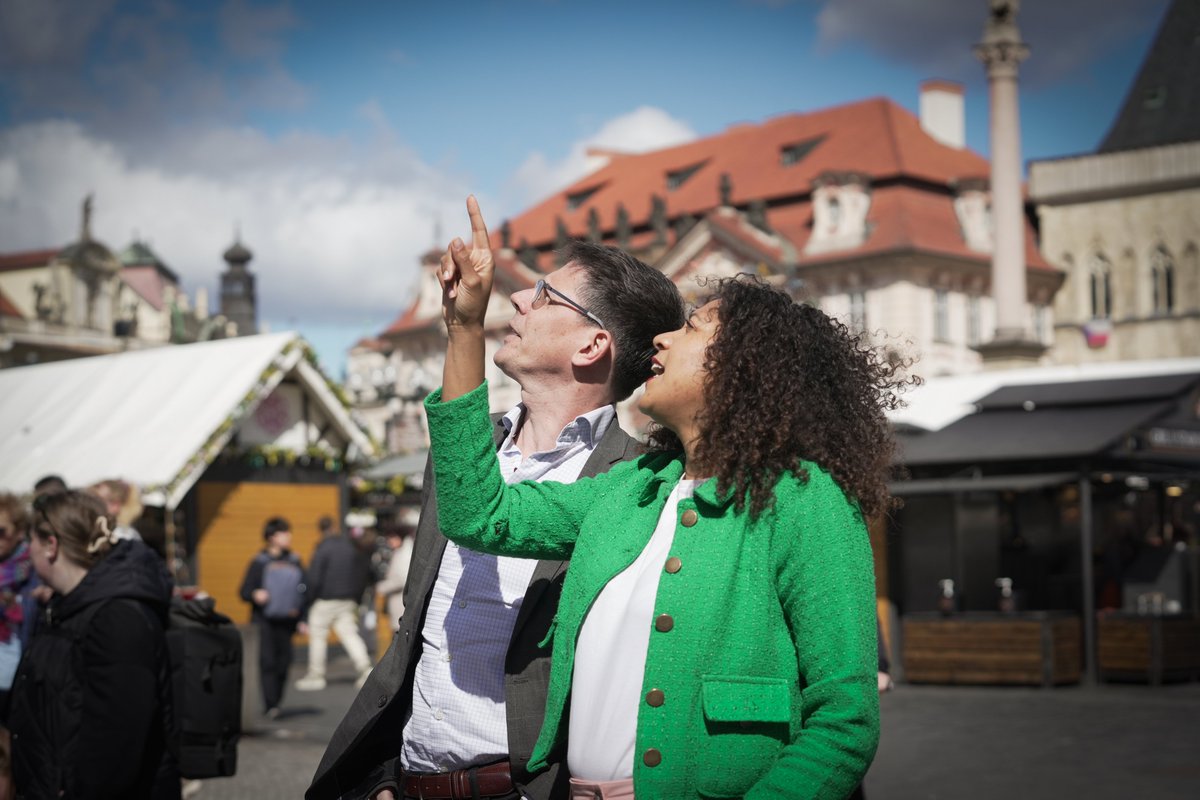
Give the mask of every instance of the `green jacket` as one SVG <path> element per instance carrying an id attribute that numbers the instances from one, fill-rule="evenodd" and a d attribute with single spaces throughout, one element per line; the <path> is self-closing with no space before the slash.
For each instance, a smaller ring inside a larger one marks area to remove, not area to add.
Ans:
<path id="1" fill-rule="evenodd" d="M 716 493 L 711 479 L 678 505 L 679 522 L 670 555 L 680 563 L 665 565 L 658 591 L 644 677 L 647 700 L 639 706 L 634 772 L 635 793 L 641 798 L 749 797 L 842 799 L 862 780 L 878 742 L 876 627 L 872 562 L 868 536 L 860 513 L 823 469 L 806 463 L 807 482 L 785 474 L 776 485 L 774 507 L 753 521 Z M 439 389 L 426 400 L 442 530 L 458 543 L 486 552 L 538 558 L 571 559 L 554 625 L 551 673 L 544 724 L 528 768 L 535 770 L 565 739 L 576 641 L 588 609 L 602 588 L 636 559 L 651 537 L 667 498 L 684 471 L 680 454 L 650 454 L 574 484 L 533 483 L 505 486 L 494 457 L 486 386 L 443 405 Z"/>

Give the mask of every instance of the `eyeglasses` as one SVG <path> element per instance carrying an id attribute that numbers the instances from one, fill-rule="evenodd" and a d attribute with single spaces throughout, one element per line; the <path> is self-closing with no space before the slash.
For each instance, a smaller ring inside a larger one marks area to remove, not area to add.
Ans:
<path id="1" fill-rule="evenodd" d="M 600 319 L 577 302 L 551 286 L 543 279 L 539 279 L 536 283 L 531 304 L 532 308 L 539 309 L 546 305 L 549 300 L 549 295 L 552 294 L 560 299 L 601 328 L 605 327 Z"/>

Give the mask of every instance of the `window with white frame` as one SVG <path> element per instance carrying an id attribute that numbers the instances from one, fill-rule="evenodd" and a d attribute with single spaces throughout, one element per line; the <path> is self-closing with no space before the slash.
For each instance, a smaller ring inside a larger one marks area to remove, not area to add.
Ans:
<path id="1" fill-rule="evenodd" d="M 865 291 L 861 290 L 854 290 L 849 293 L 850 316 L 849 326 L 853 331 L 861 333 L 867 330 Z"/>
<path id="2" fill-rule="evenodd" d="M 980 344 L 982 340 L 982 303 L 979 295 L 972 295 L 968 298 L 967 311 L 967 341 L 968 345 L 973 346 Z"/>
<path id="3" fill-rule="evenodd" d="M 1092 319 L 1106 319 L 1112 317 L 1111 264 L 1103 254 L 1096 253 L 1091 257 L 1089 273 L 1089 289 Z"/>
<path id="4" fill-rule="evenodd" d="M 936 289 L 934 299 L 934 340 L 941 342 L 948 342 L 950 338 L 949 333 L 949 292 L 945 289 Z"/>
<path id="5" fill-rule="evenodd" d="M 1048 343 L 1050 339 L 1049 324 L 1049 311 L 1047 306 L 1043 304 L 1034 305 L 1034 332 L 1037 341 L 1044 344 Z"/>
<path id="6" fill-rule="evenodd" d="M 1151 273 L 1153 308 L 1155 314 L 1170 314 L 1175 308 L 1175 267 L 1173 259 L 1164 247 L 1160 246 L 1151 255 Z"/>

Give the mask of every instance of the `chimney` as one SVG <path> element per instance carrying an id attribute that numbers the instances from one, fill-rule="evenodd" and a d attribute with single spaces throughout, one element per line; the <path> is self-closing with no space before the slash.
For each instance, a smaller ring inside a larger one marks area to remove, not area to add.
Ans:
<path id="1" fill-rule="evenodd" d="M 962 84 L 940 79 L 929 79 L 920 84 L 919 116 L 922 129 L 940 143 L 959 149 L 965 147 L 964 90 Z"/>

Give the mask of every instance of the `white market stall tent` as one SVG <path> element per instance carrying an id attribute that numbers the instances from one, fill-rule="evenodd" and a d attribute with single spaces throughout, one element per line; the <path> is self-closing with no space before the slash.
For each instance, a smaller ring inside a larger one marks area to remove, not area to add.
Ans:
<path id="1" fill-rule="evenodd" d="M 141 488 L 144 505 L 163 508 L 169 531 L 177 508 L 186 510 L 188 540 L 201 582 L 214 596 L 233 595 L 224 605 L 236 605 L 236 584 L 246 560 L 261 546 L 260 530 L 264 514 L 294 515 L 295 548 L 307 561 L 317 515 L 343 513 L 344 466 L 374 458 L 378 447 L 352 417 L 337 387 L 324 376 L 309 345 L 296 333 L 278 333 L 151 349 L 0 370 L 0 490 L 25 495 L 42 476 L 58 474 L 72 487 L 83 487 L 107 478 L 121 478 Z M 313 479 L 290 467 L 298 462 L 323 475 Z"/>

